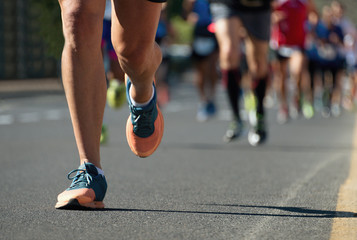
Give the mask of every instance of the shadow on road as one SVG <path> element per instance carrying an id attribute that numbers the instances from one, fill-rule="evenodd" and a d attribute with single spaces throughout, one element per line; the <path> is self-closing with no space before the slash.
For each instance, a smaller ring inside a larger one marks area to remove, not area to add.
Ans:
<path id="1" fill-rule="evenodd" d="M 271 206 L 249 205 L 245 205 L 225 204 L 206 204 L 204 205 L 215 206 L 237 207 L 244 208 L 266 209 L 271 209 L 300 214 L 306 214 L 304 215 L 297 215 L 279 214 L 273 215 L 275 214 L 269 214 L 266 216 L 274 216 L 305 217 L 309 217 L 330 218 L 347 218 L 356 217 L 357 213 L 342 211 L 319 210 L 315 209 L 311 209 L 303 207 L 293 207 Z"/>
<path id="2" fill-rule="evenodd" d="M 219 215 L 227 215 L 246 216 L 281 217 L 304 218 L 352 218 L 357 216 L 357 213 L 340 211 L 317 210 L 300 207 L 290 207 L 268 206 L 242 205 L 218 204 L 202 204 L 208 206 L 216 206 L 237 207 L 242 208 L 265 209 L 271 209 L 278 210 L 286 212 L 290 212 L 290 214 L 286 213 L 280 213 L 282 214 L 274 213 L 263 213 L 245 212 L 223 211 L 213 211 L 191 210 L 175 210 L 153 209 L 138 209 L 116 208 L 106 208 L 97 211 L 102 211 L 111 212 L 115 211 L 120 212 L 138 212 L 161 213 L 167 213 L 190 214 L 196 214 Z"/>

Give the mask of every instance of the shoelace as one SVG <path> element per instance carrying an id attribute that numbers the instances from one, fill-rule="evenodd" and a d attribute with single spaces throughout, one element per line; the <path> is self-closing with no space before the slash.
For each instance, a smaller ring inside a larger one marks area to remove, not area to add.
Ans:
<path id="1" fill-rule="evenodd" d="M 131 112 L 134 120 L 133 123 L 135 127 L 134 130 L 136 133 L 137 134 L 144 135 L 148 135 L 152 134 L 153 128 L 152 120 L 153 116 L 153 111 L 146 111 L 138 110 L 134 108 L 133 107 Z M 135 129 L 137 129 L 141 132 L 139 132 Z"/>
<path id="2" fill-rule="evenodd" d="M 67 177 L 69 180 L 73 180 L 73 181 L 70 187 L 71 188 L 80 183 L 86 183 L 84 184 L 89 185 L 93 178 L 90 174 L 89 175 L 86 169 L 75 169 L 68 173 Z M 77 174 L 73 177 L 71 177 L 72 174 L 77 172 Z"/>

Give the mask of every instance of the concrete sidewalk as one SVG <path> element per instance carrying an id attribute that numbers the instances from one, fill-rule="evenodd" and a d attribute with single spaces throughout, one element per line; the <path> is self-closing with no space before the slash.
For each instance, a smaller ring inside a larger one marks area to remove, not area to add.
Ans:
<path id="1" fill-rule="evenodd" d="M 4 80 L 0 80 L 0 98 L 8 98 L 34 95 L 41 94 L 63 93 L 63 88 L 61 80 L 58 78 L 46 78 L 42 79 L 24 79 Z"/>

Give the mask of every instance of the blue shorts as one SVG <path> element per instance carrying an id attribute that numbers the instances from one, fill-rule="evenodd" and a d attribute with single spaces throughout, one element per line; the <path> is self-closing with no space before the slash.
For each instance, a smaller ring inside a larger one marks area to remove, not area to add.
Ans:
<path id="1" fill-rule="evenodd" d="M 112 44 L 111 37 L 111 21 L 109 20 L 105 20 L 104 18 L 103 23 L 103 29 L 102 38 L 102 42 L 101 44 L 103 49 L 107 52 L 110 59 L 116 60 L 117 58 L 114 48 Z"/>

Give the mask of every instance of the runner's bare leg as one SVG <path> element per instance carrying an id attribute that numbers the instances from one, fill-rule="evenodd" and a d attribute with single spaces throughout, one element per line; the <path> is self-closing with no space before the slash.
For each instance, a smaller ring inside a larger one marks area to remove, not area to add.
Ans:
<path id="1" fill-rule="evenodd" d="M 162 4 L 152 2 L 145 0 L 113 0 L 112 21 L 112 41 L 118 57 L 121 66 L 123 70 L 130 79 L 132 83 L 130 91 L 131 96 L 136 102 L 141 103 L 148 101 L 152 95 L 152 84 L 154 80 L 154 76 L 161 62 L 162 58 L 161 50 L 155 42 L 155 36 L 159 20 Z"/>
<path id="2" fill-rule="evenodd" d="M 62 12 L 63 30 L 65 39 L 65 43 L 62 56 L 62 77 L 68 104 L 71 116 L 73 128 L 81 163 L 86 162 L 90 162 L 100 168 L 100 138 L 102 122 L 106 98 L 106 85 L 104 68 L 102 59 L 101 46 L 102 28 L 105 5 L 105 0 L 59 0 Z"/>

